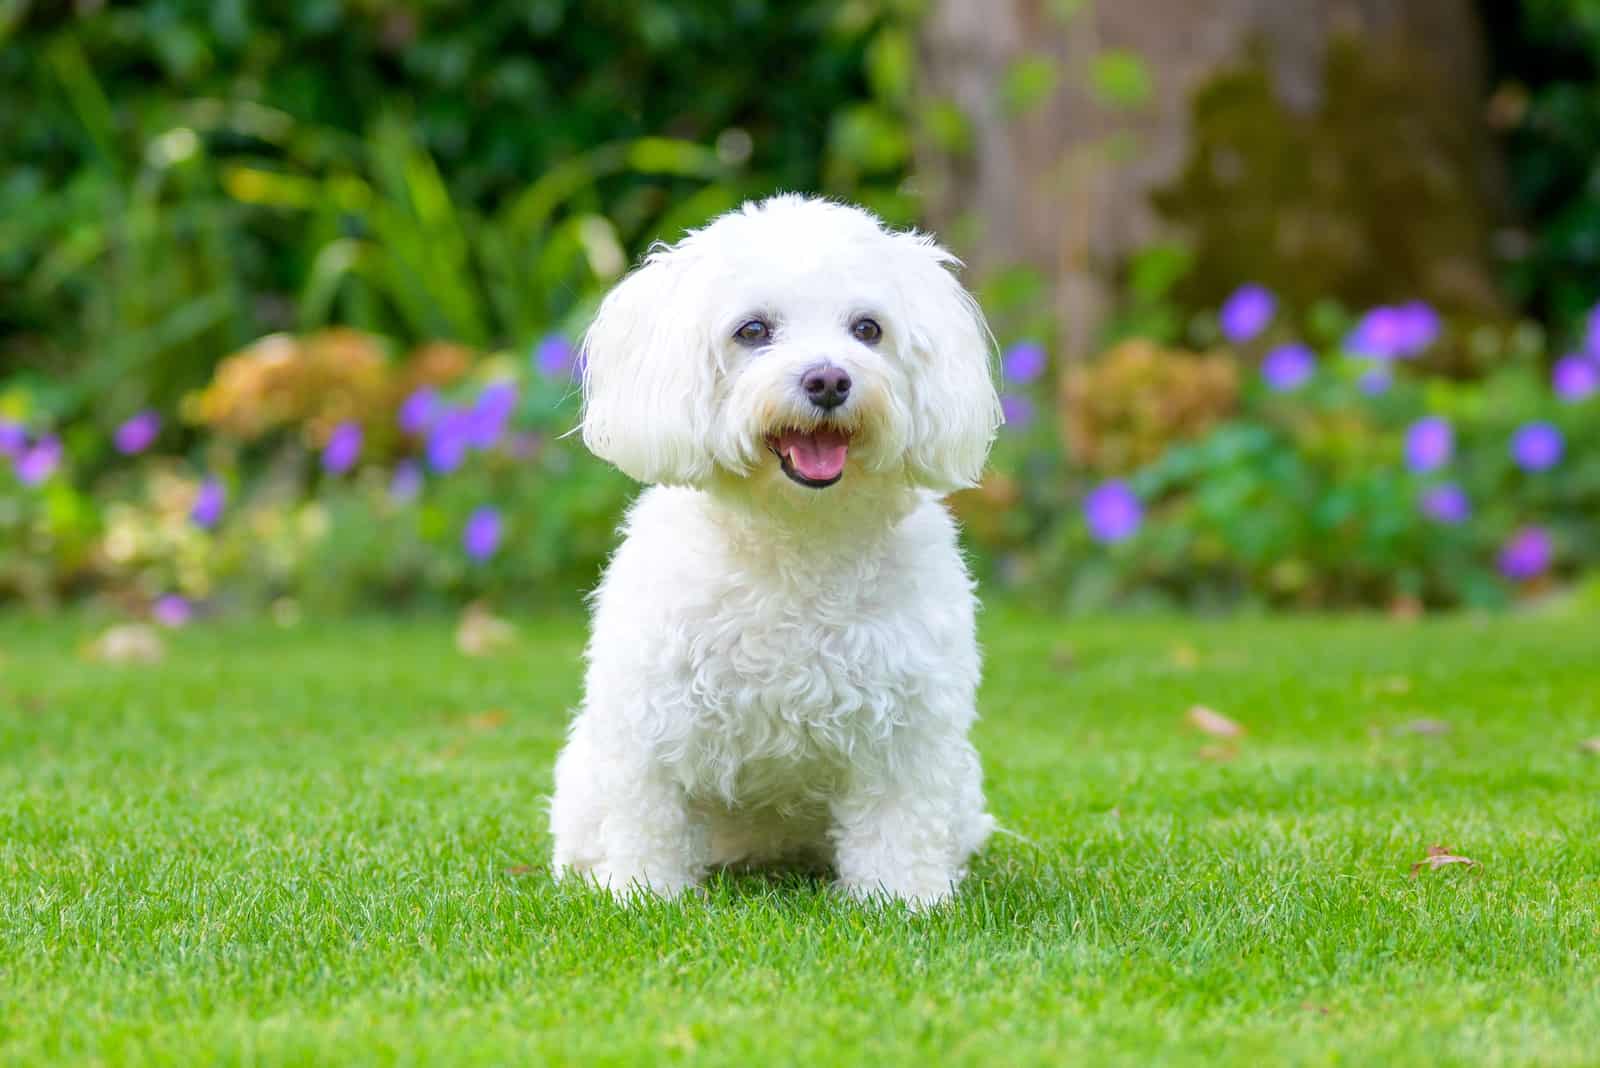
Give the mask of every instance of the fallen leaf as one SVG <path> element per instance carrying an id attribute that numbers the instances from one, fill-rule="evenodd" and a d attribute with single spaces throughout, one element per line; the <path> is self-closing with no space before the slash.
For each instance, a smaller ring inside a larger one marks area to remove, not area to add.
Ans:
<path id="1" fill-rule="evenodd" d="M 1185 643 L 1174 647 L 1171 652 L 1171 658 L 1173 665 L 1181 669 L 1192 669 L 1199 665 L 1200 659 L 1198 651 L 1192 646 Z"/>
<path id="2" fill-rule="evenodd" d="M 515 640 L 516 632 L 514 627 L 506 621 L 495 616 L 483 602 L 474 602 L 466 607 L 456 630 L 455 639 L 458 650 L 466 655 L 477 657 L 492 655 L 506 648 Z"/>
<path id="3" fill-rule="evenodd" d="M 1395 728 L 1397 733 L 1430 736 L 1440 736 L 1450 733 L 1454 727 L 1448 722 L 1444 720 L 1423 718 L 1407 722 Z"/>
<path id="4" fill-rule="evenodd" d="M 85 653 L 90 659 L 106 663 L 139 663 L 152 664 L 162 661 L 165 651 L 164 641 L 154 627 L 144 623 L 127 623 L 111 626 L 85 648 Z"/>
<path id="5" fill-rule="evenodd" d="M 1437 870 L 1452 865 L 1460 865 L 1470 868 L 1478 867 L 1478 862 L 1472 859 L 1453 854 L 1447 846 L 1435 844 L 1429 846 L 1427 857 L 1411 865 L 1411 877 L 1415 879 L 1422 870 Z"/>
<path id="6" fill-rule="evenodd" d="M 1051 650 L 1049 656 L 1049 664 L 1055 671 L 1068 671 L 1076 665 L 1076 652 L 1073 646 L 1063 642 L 1055 645 Z"/>
<path id="7" fill-rule="evenodd" d="M 509 717 L 507 712 L 502 709 L 492 709 L 469 717 L 466 722 L 469 727 L 476 731 L 490 731 L 498 729 L 506 723 Z"/>
<path id="8" fill-rule="evenodd" d="M 1390 603 L 1388 611 L 1389 617 L 1394 620 L 1410 622 L 1421 618 L 1425 610 L 1422 600 L 1414 595 L 1399 595 Z"/>
<path id="9" fill-rule="evenodd" d="M 1245 730 L 1240 724 L 1204 706 L 1196 705 L 1188 709 L 1187 718 L 1190 725 L 1205 733 L 1221 738 L 1236 738 L 1244 734 Z"/>
<path id="10" fill-rule="evenodd" d="M 522 876 L 530 874 L 535 870 L 533 866 L 524 864 L 509 866 L 505 869 L 505 873 L 512 876 Z"/>
<path id="11" fill-rule="evenodd" d="M 1234 759 L 1238 754 L 1237 746 L 1230 744 L 1216 744 L 1201 747 L 1196 754 L 1200 759 L 1222 762 Z"/>
<path id="12" fill-rule="evenodd" d="M 1580 742 L 1578 748 L 1583 752 L 1594 754 L 1600 754 L 1600 737 L 1593 737 Z"/>

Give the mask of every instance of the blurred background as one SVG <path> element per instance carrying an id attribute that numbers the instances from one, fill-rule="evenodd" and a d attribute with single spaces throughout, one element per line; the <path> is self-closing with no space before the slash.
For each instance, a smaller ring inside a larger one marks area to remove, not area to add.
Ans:
<path id="1" fill-rule="evenodd" d="M 931 227 L 962 256 L 1001 344 L 1007 421 L 985 484 L 956 498 L 975 566 L 988 588 L 1051 610 L 1364 609 L 1406 615 L 1437 609 L 1600 604 L 1600 600 L 1600 0 L 583 0 L 301 0 L 0 0 L 0 601 L 43 609 L 89 601 L 173 626 L 207 611 L 311 612 L 449 606 L 488 596 L 503 609 L 574 612 L 598 574 L 633 486 L 561 435 L 576 423 L 575 346 L 598 299 L 652 240 L 670 240 L 752 196 L 803 189 L 865 204 L 896 224 Z"/>

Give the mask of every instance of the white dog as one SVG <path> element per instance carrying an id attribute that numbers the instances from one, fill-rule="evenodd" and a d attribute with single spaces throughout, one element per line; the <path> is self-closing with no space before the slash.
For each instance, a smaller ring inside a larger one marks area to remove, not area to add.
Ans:
<path id="1" fill-rule="evenodd" d="M 948 897 L 994 825 L 984 808 L 979 760 L 968 739 L 980 671 L 972 589 L 941 494 L 977 481 L 1001 417 L 991 371 L 991 341 L 977 305 L 948 270 L 955 259 L 924 236 L 889 231 L 865 211 L 816 199 L 782 195 L 725 215 L 671 247 L 659 247 L 605 299 L 585 341 L 583 440 L 590 449 L 648 487 L 627 515 L 624 540 L 595 595 L 584 703 L 557 764 L 551 816 L 556 874 L 580 874 L 624 898 L 640 889 L 671 897 L 696 883 L 713 866 L 797 857 L 833 864 L 842 888 L 860 897 L 890 896 L 924 908 Z"/>

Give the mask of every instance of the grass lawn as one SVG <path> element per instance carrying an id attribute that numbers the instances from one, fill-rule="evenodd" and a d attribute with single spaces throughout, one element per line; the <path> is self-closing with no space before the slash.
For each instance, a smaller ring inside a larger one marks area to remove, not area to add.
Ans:
<path id="1" fill-rule="evenodd" d="M 487 660 L 460 656 L 447 621 L 200 625 L 172 635 L 160 666 L 90 664 L 78 654 L 91 625 L 0 617 L 0 1063 L 373 1063 L 904 1063 L 1327 1063 L 1594 1064 L 1600 1060 L 1600 759 L 1577 744 L 1600 733 L 1600 633 L 1591 622 L 1437 622 L 1055 623 L 991 611 L 984 624 L 989 666 L 979 737 L 995 814 L 1021 837 L 996 837 L 955 905 L 926 917 L 859 909 L 800 874 L 715 878 L 706 899 L 627 910 L 547 878 L 543 807 L 552 759 L 579 684 L 579 623 L 525 624 L 513 651 Z M 1183 724 L 1197 702 L 1248 726 L 1235 751 Z M 1408 875 L 1434 842 L 1480 862 Z"/>

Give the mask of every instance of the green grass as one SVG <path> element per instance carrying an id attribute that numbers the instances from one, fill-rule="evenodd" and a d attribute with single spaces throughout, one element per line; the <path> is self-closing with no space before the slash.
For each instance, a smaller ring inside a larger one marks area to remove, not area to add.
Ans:
<path id="1" fill-rule="evenodd" d="M 0 619 L 0 1063 L 627 1063 L 695 1058 L 706 1063 L 1325 1063 L 1594 1064 L 1600 1053 L 1600 763 L 1576 744 L 1600 732 L 1599 636 L 1591 622 L 1054 623 L 992 613 L 984 625 L 990 667 L 979 734 L 995 814 L 1020 837 L 997 837 L 954 906 L 924 917 L 852 907 L 800 873 L 715 878 L 706 899 L 627 910 L 547 878 L 543 799 L 568 708 L 579 695 L 579 624 L 528 624 L 510 654 L 480 661 L 459 656 L 444 621 L 203 625 L 175 634 L 161 666 L 89 664 L 78 655 L 89 623 Z M 1216 759 L 1182 718 L 1200 702 L 1249 726 L 1232 759 Z M 1409 877 L 1409 866 L 1438 841 L 1482 863 Z M 1450 723 L 1442 736 L 1395 730 L 1423 716 Z"/>

